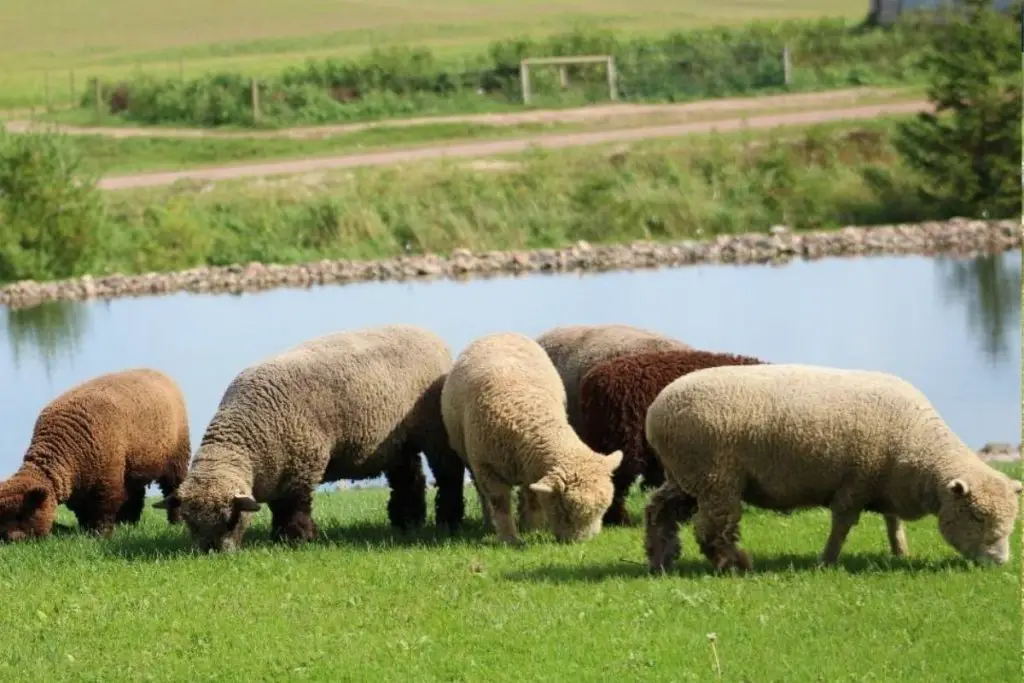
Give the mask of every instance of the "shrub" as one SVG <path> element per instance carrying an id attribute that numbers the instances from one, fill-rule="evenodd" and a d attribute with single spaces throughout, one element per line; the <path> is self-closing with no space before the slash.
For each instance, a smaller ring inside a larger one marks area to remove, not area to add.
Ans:
<path id="1" fill-rule="evenodd" d="M 0 126 L 0 281 L 68 277 L 85 271 L 96 246 L 102 242 L 103 206 L 94 179 L 80 171 L 80 159 L 72 146 L 65 143 L 63 136 L 41 133 L 9 134 Z"/>
<path id="2" fill-rule="evenodd" d="M 259 82 L 261 121 L 276 125 L 354 120 L 369 120 L 406 115 L 506 109 L 522 104 L 519 64 L 522 58 L 608 53 L 615 56 L 621 100 L 673 101 L 753 93 L 786 87 L 782 56 L 784 46 L 790 49 L 793 70 L 791 87 L 802 89 L 918 80 L 922 75 L 917 59 L 935 31 L 934 23 L 913 18 L 887 28 L 868 29 L 850 26 L 840 19 L 809 21 L 761 22 L 739 27 L 722 27 L 681 32 L 655 37 L 626 38 L 607 31 L 576 31 L 540 39 L 521 37 L 493 42 L 485 53 L 456 62 L 440 60 L 426 48 L 396 48 L 373 51 L 359 60 L 315 59 Z M 141 77 L 127 85 L 102 84 L 100 96 L 120 117 L 144 123 L 180 123 L 204 126 L 252 124 L 250 79 L 240 74 L 222 73 L 189 80 Z M 537 106 L 570 105 L 608 99 L 604 64 L 568 66 L 569 87 L 563 89 L 553 67 L 531 69 L 531 88 Z M 95 87 L 89 87 L 81 103 L 94 108 Z"/>
<path id="3" fill-rule="evenodd" d="M 895 143 L 909 165 L 920 172 L 924 180 L 919 189 L 926 199 L 948 206 L 947 210 L 966 215 L 1012 216 L 1021 213 L 1021 93 L 1018 42 L 1020 28 L 992 9 L 990 0 L 966 0 L 963 10 L 952 15 L 937 31 L 921 63 L 929 76 L 928 96 L 935 105 L 936 113 L 923 113 L 901 128 Z M 1019 20 L 1020 8 L 1012 14 Z"/>

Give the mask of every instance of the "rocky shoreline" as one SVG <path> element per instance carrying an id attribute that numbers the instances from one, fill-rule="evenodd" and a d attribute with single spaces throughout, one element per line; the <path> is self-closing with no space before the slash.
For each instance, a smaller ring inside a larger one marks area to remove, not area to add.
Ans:
<path id="1" fill-rule="evenodd" d="M 204 293 L 241 293 L 288 287 L 297 288 L 358 282 L 451 279 L 539 273 L 598 272 L 703 264 L 784 264 L 794 259 L 813 260 L 821 258 L 878 255 L 947 255 L 964 257 L 1021 248 L 1022 230 L 1017 220 L 983 221 L 956 218 L 947 221 L 794 233 L 784 226 L 776 226 L 765 232 L 721 236 L 705 241 L 690 240 L 673 243 L 636 242 L 628 245 L 593 246 L 583 242 L 560 249 L 474 253 L 460 248 L 447 255 L 413 255 L 369 261 L 329 260 L 286 266 L 251 263 L 220 267 L 202 267 L 176 272 L 77 278 L 53 282 L 20 281 L 0 288 L 0 304 L 19 309 L 50 301 L 73 301 L 159 295 L 181 292 Z"/>

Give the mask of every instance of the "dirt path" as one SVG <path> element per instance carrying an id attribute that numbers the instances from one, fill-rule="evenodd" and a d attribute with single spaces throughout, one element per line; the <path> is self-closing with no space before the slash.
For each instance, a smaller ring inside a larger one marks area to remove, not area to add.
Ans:
<path id="1" fill-rule="evenodd" d="M 522 152 L 531 147 L 554 149 L 614 142 L 625 142 L 701 133 L 736 131 L 744 128 L 761 129 L 792 125 L 803 125 L 840 120 L 868 119 L 886 115 L 923 111 L 931 107 L 927 101 L 917 101 L 846 108 L 714 120 L 659 126 L 590 132 L 541 135 L 502 140 L 447 144 L 300 160 L 237 165 L 172 172 L 145 173 L 101 178 L 98 184 L 101 189 L 111 190 L 163 186 L 185 179 L 213 181 L 275 175 L 294 174 L 368 166 L 380 166 L 445 158 L 475 158 Z"/>
<path id="2" fill-rule="evenodd" d="M 515 112 L 437 116 L 257 131 L 230 131 L 186 128 L 77 126 L 25 120 L 12 120 L 3 124 L 10 133 L 21 133 L 31 130 L 56 130 L 69 135 L 99 135 L 117 138 L 152 137 L 169 138 L 274 138 L 313 139 L 356 132 L 372 128 L 464 123 L 500 126 L 535 123 L 593 123 L 654 115 L 685 116 L 689 114 L 723 113 L 759 109 L 790 107 L 816 107 L 846 103 L 854 105 L 866 98 L 907 98 L 900 89 L 856 88 L 833 91 L 706 100 L 675 104 L 610 104 L 558 110 L 536 110 Z"/>

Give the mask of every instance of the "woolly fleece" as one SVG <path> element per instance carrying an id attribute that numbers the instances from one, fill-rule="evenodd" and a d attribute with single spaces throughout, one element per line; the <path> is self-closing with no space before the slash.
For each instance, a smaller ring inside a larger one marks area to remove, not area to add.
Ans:
<path id="1" fill-rule="evenodd" d="M 678 550 L 677 524 L 694 516 L 695 536 L 703 554 L 718 568 L 752 567 L 748 554 L 737 546 L 743 503 L 782 511 L 823 506 L 832 511 L 832 529 L 821 558 L 825 564 L 836 564 L 844 541 L 864 510 L 885 515 L 891 552 L 899 557 L 908 551 L 901 521 L 937 514 L 941 536 L 964 556 L 980 561 L 1005 563 L 1009 554 L 1008 538 L 1014 527 L 1021 484 L 987 465 L 951 431 L 925 396 L 905 380 L 880 372 L 790 364 L 753 366 L 719 367 L 696 371 L 669 384 L 650 406 L 646 420 L 646 437 L 664 465 L 668 481 L 655 493 L 644 514 L 647 521 L 646 549 L 652 571 L 670 567 Z"/>
<path id="2" fill-rule="evenodd" d="M 519 333 L 497 333 L 476 339 L 457 358 L 442 390 L 442 415 L 454 450 L 469 466 L 482 500 L 489 512 L 500 541 L 521 544 L 511 512 L 511 487 L 528 485 L 529 495 L 536 498 L 536 506 L 526 503 L 521 509 L 525 512 L 541 511 L 547 523 L 560 541 L 583 541 L 600 532 L 601 519 L 612 498 L 611 474 L 621 461 L 621 451 L 606 456 L 594 452 L 583 443 L 565 419 L 566 391 L 554 366 L 537 342 Z"/>
<path id="3" fill-rule="evenodd" d="M 320 336 L 245 369 L 232 381 L 206 431 L 188 475 L 177 496 L 156 505 L 180 508 L 194 538 L 201 548 L 230 551 L 238 547 L 251 514 L 267 501 L 272 514 L 272 534 L 278 540 L 311 540 L 318 532 L 311 516 L 312 496 L 317 485 L 342 479 L 366 479 L 385 473 L 392 490 L 387 510 L 392 525 L 404 529 L 421 526 L 426 518 L 425 481 L 419 452 L 424 451 L 437 479 L 436 522 L 457 529 L 463 517 L 464 464 L 449 450 L 440 415 L 440 390 L 452 359 L 447 343 L 431 332 L 409 325 L 394 325 Z"/>
<path id="4" fill-rule="evenodd" d="M 191 452 L 186 403 L 177 383 L 158 370 L 142 368 L 101 375 L 71 388 L 45 406 L 37 419 L 22 466 L 12 477 L 0 484 L 0 540 L 13 541 L 50 535 L 59 505 L 63 503 L 75 514 L 81 529 L 108 536 L 119 523 L 137 524 L 144 506 L 146 487 L 156 480 L 165 496 L 173 494 L 185 477 Z M 175 511 L 167 512 L 171 524 L 181 519 Z"/>
<path id="5" fill-rule="evenodd" d="M 584 375 L 580 383 L 580 398 L 581 410 L 580 437 L 595 451 L 606 452 L 621 448 L 624 455 L 622 464 L 617 468 L 613 477 L 615 492 L 612 504 L 604 517 L 605 525 L 627 525 L 633 523 L 626 509 L 626 499 L 632 483 L 643 473 L 642 489 L 655 488 L 664 482 L 663 467 L 645 440 L 644 432 L 647 409 L 662 389 L 677 378 L 697 370 L 724 365 L 749 365 L 762 363 L 759 359 L 747 356 L 696 350 L 677 350 L 625 354 L 598 363 Z"/>
<path id="6" fill-rule="evenodd" d="M 602 361 L 624 354 L 654 351 L 691 349 L 689 345 L 657 332 L 622 324 L 603 324 L 599 325 L 570 325 L 556 327 L 537 337 L 537 341 L 546 352 L 561 378 L 566 391 L 568 419 L 573 428 L 579 431 L 582 419 L 579 396 L 579 384 L 581 379 L 589 370 Z"/>

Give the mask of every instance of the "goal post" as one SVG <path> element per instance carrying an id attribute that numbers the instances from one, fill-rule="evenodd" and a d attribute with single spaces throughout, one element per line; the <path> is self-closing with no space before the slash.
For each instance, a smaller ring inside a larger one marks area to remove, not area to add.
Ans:
<path id="1" fill-rule="evenodd" d="M 607 79 L 610 100 L 618 100 L 617 76 L 614 57 L 610 55 L 585 55 L 580 56 L 537 58 L 524 58 L 520 64 L 520 71 L 523 99 L 523 104 L 528 105 L 531 99 L 530 80 L 530 67 L 535 66 L 559 66 L 560 85 L 564 88 L 568 86 L 567 65 L 603 63 L 606 65 Z"/>

